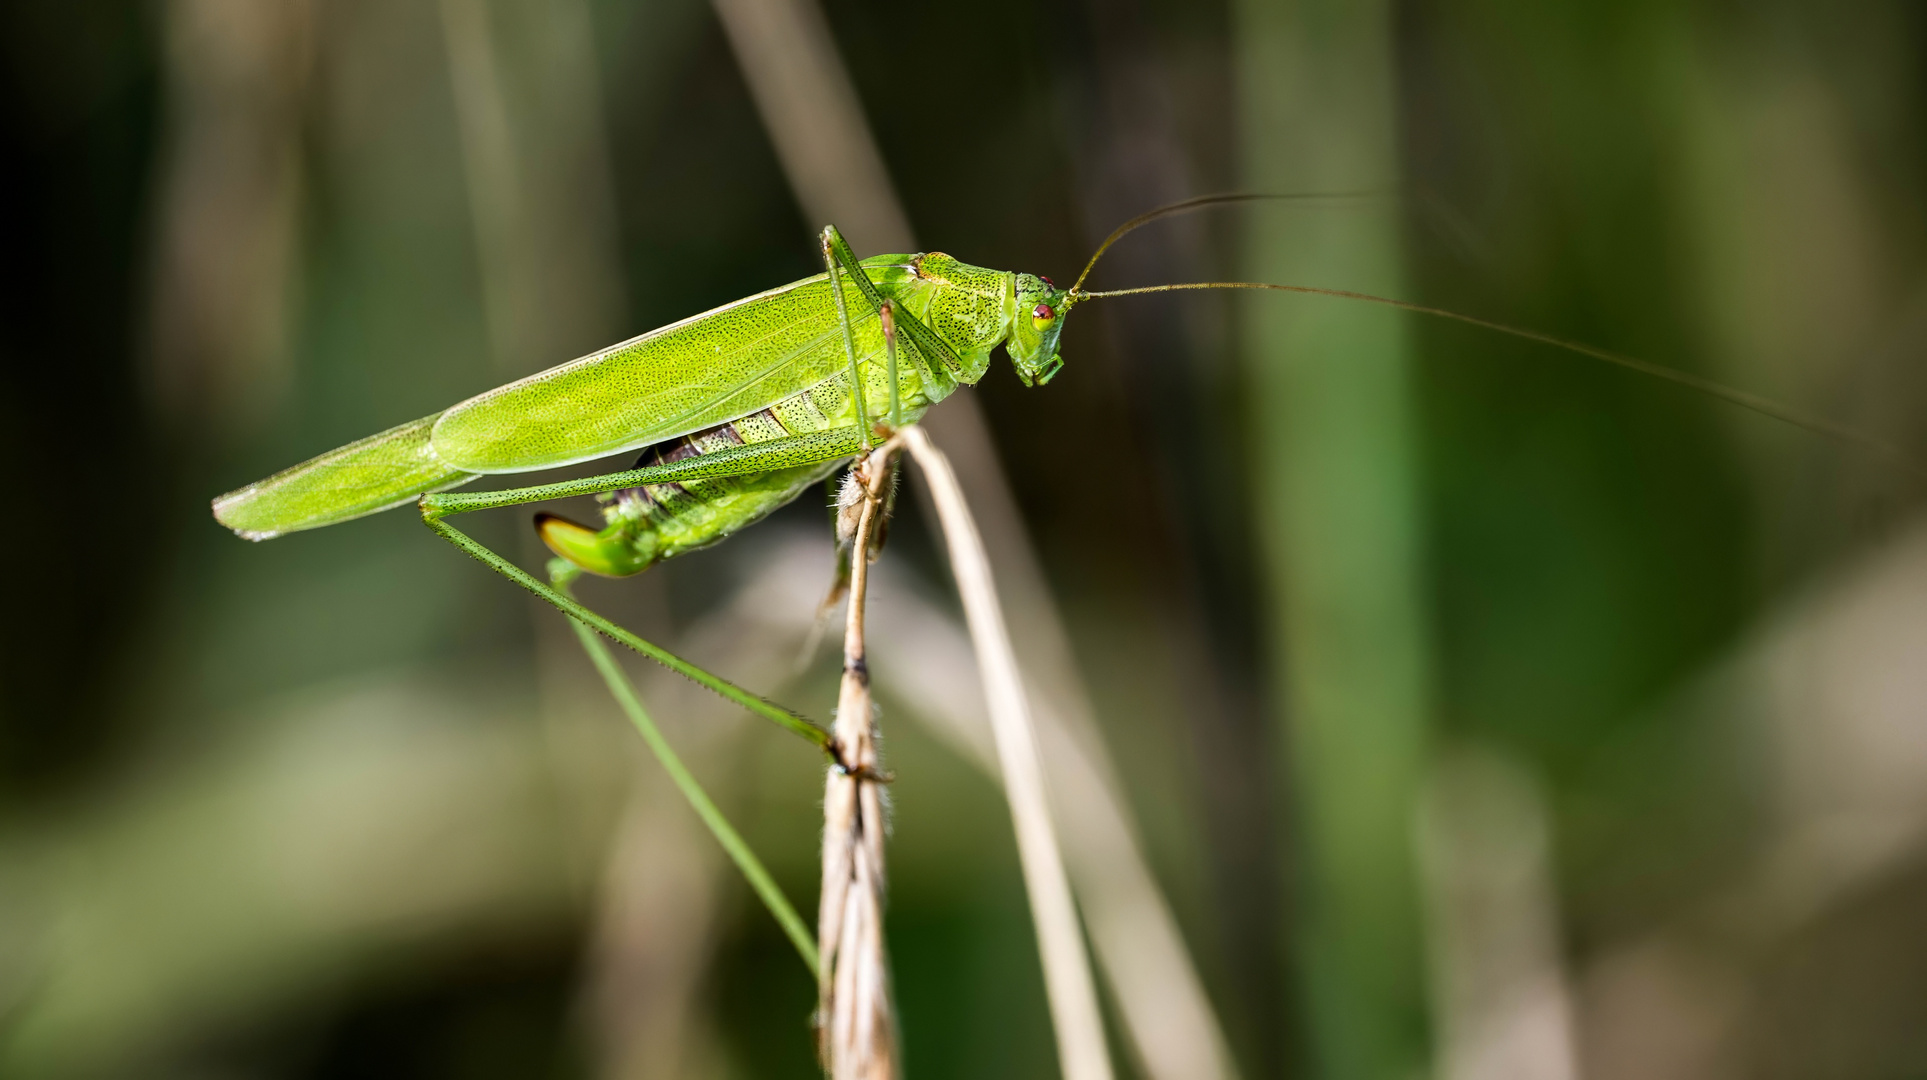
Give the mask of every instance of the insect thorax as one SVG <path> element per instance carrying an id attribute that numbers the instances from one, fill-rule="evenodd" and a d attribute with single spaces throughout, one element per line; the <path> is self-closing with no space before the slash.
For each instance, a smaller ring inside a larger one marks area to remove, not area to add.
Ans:
<path id="1" fill-rule="evenodd" d="M 1004 342 L 1009 333 L 1014 307 L 1014 276 L 1010 273 L 969 265 L 938 251 L 919 256 L 914 264 L 919 290 L 929 298 L 922 312 L 925 323 L 956 350 L 968 368 L 961 382 L 973 383 L 983 376 L 991 350 Z"/>

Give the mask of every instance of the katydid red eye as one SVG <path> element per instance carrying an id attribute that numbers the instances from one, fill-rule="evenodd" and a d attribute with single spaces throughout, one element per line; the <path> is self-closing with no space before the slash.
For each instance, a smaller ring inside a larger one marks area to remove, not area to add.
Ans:
<path id="1" fill-rule="evenodd" d="M 1033 315 L 1034 319 L 1049 320 L 1055 317 L 1053 309 L 1047 304 L 1040 303 L 1033 308 Z"/>
<path id="2" fill-rule="evenodd" d="M 1048 287 L 1055 290 L 1054 282 L 1046 276 L 1039 275 L 1039 279 Z"/>

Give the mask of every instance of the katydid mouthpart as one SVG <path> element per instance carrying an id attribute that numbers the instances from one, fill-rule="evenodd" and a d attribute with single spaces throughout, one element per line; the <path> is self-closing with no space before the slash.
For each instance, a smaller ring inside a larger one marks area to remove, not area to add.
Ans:
<path id="1" fill-rule="evenodd" d="M 214 517 L 243 537 L 260 540 L 350 520 L 416 500 L 430 529 L 566 613 L 827 748 L 822 728 L 625 632 L 453 528 L 443 519 L 456 514 L 584 494 L 604 495 L 605 526 L 597 530 L 545 512 L 534 519 L 545 544 L 574 567 L 604 576 L 631 576 L 666 558 L 712 544 L 765 517 L 873 445 L 878 434 L 914 422 L 933 404 L 985 376 L 992 351 L 1002 345 L 1025 386 L 1044 386 L 1063 368 L 1058 342 L 1068 311 L 1088 299 L 1201 289 L 1271 290 L 1369 302 L 1486 328 L 1639 371 L 1917 466 L 1895 447 L 1851 429 L 1685 372 L 1528 330 L 1394 299 L 1309 286 L 1246 282 L 1195 282 L 1087 292 L 1082 285 L 1105 252 L 1128 232 L 1157 219 L 1216 205 L 1266 199 L 1349 198 L 1353 195 L 1206 195 L 1149 211 L 1112 231 L 1068 291 L 1039 275 L 979 268 L 942 253 L 856 257 L 833 226 L 820 235 L 826 272 L 737 301 L 470 398 L 447 410 L 344 446 L 213 500 Z M 641 450 L 630 470 L 573 481 L 474 494 L 448 492 L 483 475 L 533 471 Z"/>

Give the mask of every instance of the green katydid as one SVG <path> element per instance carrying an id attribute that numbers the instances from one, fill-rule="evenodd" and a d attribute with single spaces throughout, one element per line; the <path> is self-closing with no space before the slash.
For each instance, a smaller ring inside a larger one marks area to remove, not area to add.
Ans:
<path id="1" fill-rule="evenodd" d="M 621 629 L 447 524 L 450 515 L 584 494 L 619 493 L 605 503 L 606 526 L 598 531 L 545 513 L 535 520 L 544 542 L 574 569 L 610 576 L 632 575 L 667 557 L 715 543 L 784 505 L 874 443 L 873 416 L 897 428 L 987 372 L 991 350 L 1002 345 L 1025 385 L 1045 385 L 1063 366 L 1057 345 L 1068 310 L 1088 298 L 1188 289 L 1267 289 L 1369 301 L 1516 335 L 1663 378 L 1819 432 L 1897 455 L 1893 448 L 1856 432 L 1683 372 L 1486 320 L 1381 297 L 1303 286 L 1211 281 L 1096 292 L 1081 287 L 1099 257 L 1126 232 L 1157 218 L 1215 204 L 1276 196 L 1218 195 L 1171 204 L 1127 221 L 1106 239 L 1068 291 L 1042 276 L 974 267 L 942 253 L 857 258 L 833 226 L 821 234 L 825 273 L 743 299 L 481 394 L 446 410 L 344 446 L 213 500 L 214 517 L 244 537 L 259 540 L 354 519 L 417 500 L 427 527 L 563 612 L 835 753 L 824 729 Z M 539 470 L 639 450 L 643 457 L 629 470 L 579 480 L 476 494 L 447 493 L 481 475 Z"/>
<path id="2" fill-rule="evenodd" d="M 575 568 L 624 577 L 667 557 L 714 543 L 785 504 L 873 443 L 873 415 L 901 427 L 958 388 L 983 378 L 992 348 L 1005 345 L 1025 383 L 1042 384 L 1059 369 L 1056 346 L 1066 294 L 1041 277 L 973 267 L 941 253 L 878 256 L 859 262 L 833 226 L 821 236 L 826 273 L 741 300 L 482 394 L 440 413 L 353 443 L 213 500 L 214 516 L 242 536 L 259 540 L 350 520 L 417 500 L 429 528 L 553 605 L 609 636 L 827 748 L 830 736 L 821 728 L 620 629 L 456 530 L 443 519 L 454 514 L 580 494 L 623 493 L 607 504 L 608 526 L 598 532 L 547 514 L 536 519 L 544 541 Z M 583 480 L 480 494 L 445 493 L 484 474 L 533 471 L 647 448 L 635 469 Z"/>

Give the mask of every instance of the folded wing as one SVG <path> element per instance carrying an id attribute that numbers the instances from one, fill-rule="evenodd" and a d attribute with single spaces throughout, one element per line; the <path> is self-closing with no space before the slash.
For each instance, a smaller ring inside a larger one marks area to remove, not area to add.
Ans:
<path id="1" fill-rule="evenodd" d="M 479 473 L 518 472 L 584 461 L 638 448 L 749 415 L 848 369 L 848 363 L 827 278 L 819 275 L 727 305 L 474 397 L 446 411 L 435 426 L 431 440 L 436 454 L 453 466 Z M 860 356 L 881 352 L 877 316 L 847 281 L 843 286 Z M 864 261 L 873 281 L 909 272 L 906 256 L 884 256 Z"/>
<path id="2" fill-rule="evenodd" d="M 445 490 L 473 480 L 477 474 L 450 466 L 437 455 L 430 444 L 430 433 L 439 413 L 388 430 L 334 450 L 213 500 L 214 515 L 220 522 L 247 539 L 264 540 L 289 532 L 338 523 L 410 502 L 423 493 Z"/>

